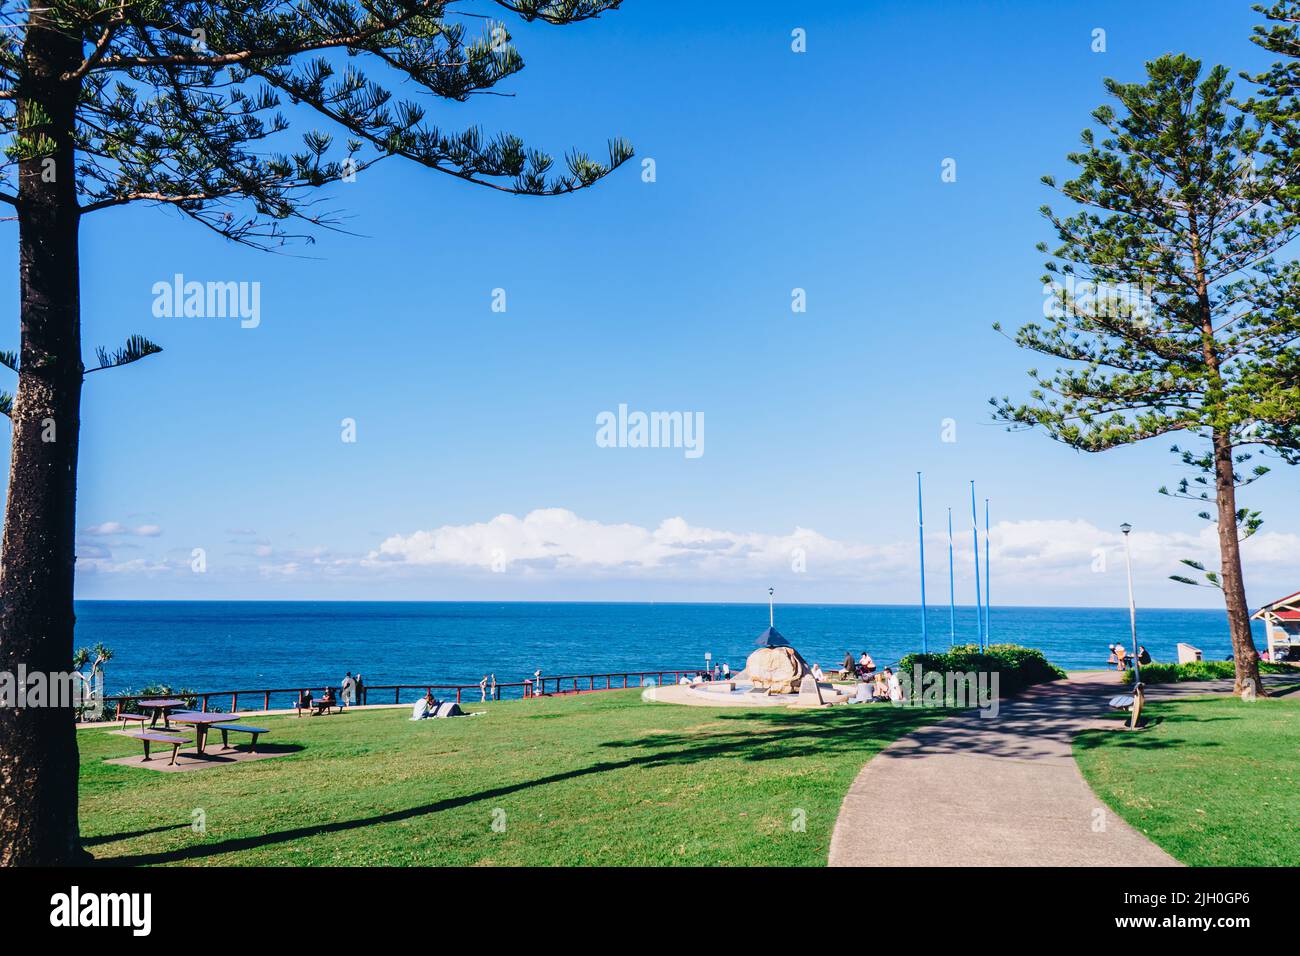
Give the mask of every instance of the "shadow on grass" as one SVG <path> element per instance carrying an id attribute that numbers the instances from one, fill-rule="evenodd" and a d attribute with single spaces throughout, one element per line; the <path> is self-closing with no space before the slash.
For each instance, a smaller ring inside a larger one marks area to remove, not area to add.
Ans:
<path id="1" fill-rule="evenodd" d="M 82 837 L 82 843 L 83 849 L 102 844 L 108 843 L 182 829 L 189 829 L 192 824 L 188 823 L 177 823 L 123 833 L 88 837 Z"/>
<path id="2" fill-rule="evenodd" d="M 862 709 L 807 712 L 720 714 L 718 720 L 743 720 L 761 727 L 694 734 L 652 734 L 633 740 L 604 743 L 611 750 L 647 750 L 651 751 L 424 804 L 356 819 L 295 827 L 269 833 L 148 853 L 120 856 L 96 862 L 104 867 L 178 863 L 281 844 L 307 838 L 405 821 L 566 781 L 584 778 L 629 768 L 686 765 L 717 758 L 744 760 L 785 759 L 865 751 L 873 743 L 884 744 L 924 723 L 946 715 L 943 711 L 904 710 L 884 707 L 870 712 Z M 98 843 L 112 842 L 142 834 L 122 834 L 95 838 Z"/>

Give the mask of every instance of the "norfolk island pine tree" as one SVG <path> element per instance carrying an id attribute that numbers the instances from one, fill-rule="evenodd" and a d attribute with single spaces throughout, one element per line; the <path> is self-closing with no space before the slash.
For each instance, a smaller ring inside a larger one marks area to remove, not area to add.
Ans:
<path id="1" fill-rule="evenodd" d="M 81 388 L 85 373 L 132 363 L 161 349 L 136 335 L 121 350 L 99 350 L 97 367 L 83 366 L 78 285 L 80 217 L 134 202 L 167 206 L 232 241 L 268 249 L 333 222 L 311 199 L 313 191 L 394 156 L 490 189 L 528 196 L 559 195 L 592 186 L 632 156 L 630 144 L 615 138 L 603 162 L 573 151 L 559 170 L 551 157 L 506 134 L 490 137 L 476 128 L 449 133 L 426 121 L 424 105 L 388 91 L 394 80 L 438 99 L 460 101 L 489 90 L 524 67 L 504 24 L 483 17 L 480 9 L 497 7 L 528 22 L 564 25 L 592 19 L 621 5 L 621 0 L 298 0 L 227 0 L 220 4 L 146 0 L 53 0 L 41 6 L 4 7 L 0 35 L 0 123 L 7 139 L 5 183 L 16 168 L 17 187 L 0 190 L 0 200 L 14 207 L 19 230 L 21 329 L 19 350 L 0 357 L 19 377 L 15 396 L 0 396 L 12 424 L 12 451 L 0 570 L 0 669 L 67 673 L 73 665 L 76 476 Z M 77 825 L 77 750 L 73 709 L 0 707 L 0 865 L 61 864 L 83 860 Z M 284 99 L 323 122 L 325 129 L 302 128 L 278 111 Z M 299 131 L 302 143 L 290 152 L 271 152 Z M 378 81 L 364 74 L 358 63 L 382 70 Z"/>
<path id="2" fill-rule="evenodd" d="M 1221 568 L 1207 578 L 1223 591 L 1234 653 L 1236 689 L 1262 692 L 1242 573 L 1240 541 L 1259 528 L 1259 514 L 1238 506 L 1237 490 L 1269 472 L 1261 463 L 1242 473 L 1257 452 L 1294 464 L 1300 456 L 1300 265 L 1276 258 L 1300 231 L 1300 180 L 1294 128 L 1281 113 L 1234 101 L 1228 69 L 1216 67 L 1203 74 L 1200 62 L 1173 54 L 1147 64 L 1147 83 L 1105 82 L 1117 104 L 1093 111 L 1100 133 L 1084 130 L 1083 150 L 1069 155 L 1077 176 L 1059 187 L 1051 176 L 1043 179 L 1078 210 L 1065 216 L 1043 207 L 1060 243 L 1054 250 L 1042 243 L 1054 306 L 1043 322 L 1028 323 L 1014 336 L 1018 345 L 1073 364 L 1046 375 L 1030 370 L 1035 386 L 1027 403 L 994 398 L 995 415 L 1015 427 L 1038 427 L 1076 449 L 1095 452 L 1183 431 L 1196 447 L 1172 449 L 1194 473 L 1167 493 L 1206 504 L 1200 516 L 1216 524 Z"/>

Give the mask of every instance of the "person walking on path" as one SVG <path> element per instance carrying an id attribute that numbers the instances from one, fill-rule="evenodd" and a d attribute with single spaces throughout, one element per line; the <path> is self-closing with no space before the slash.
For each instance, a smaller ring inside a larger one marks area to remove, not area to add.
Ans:
<path id="1" fill-rule="evenodd" d="M 341 710 L 354 703 L 355 698 L 355 681 L 350 671 L 348 671 L 341 685 L 340 702 Z"/>

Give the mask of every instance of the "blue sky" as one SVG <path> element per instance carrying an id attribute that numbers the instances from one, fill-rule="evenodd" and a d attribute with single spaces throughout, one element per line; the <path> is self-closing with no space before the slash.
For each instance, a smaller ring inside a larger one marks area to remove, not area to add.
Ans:
<path id="1" fill-rule="evenodd" d="M 1257 17 L 1246 2 L 864 2 L 689 5 L 630 0 L 619 13 L 563 30 L 507 21 L 528 68 L 501 87 L 517 95 L 429 105 L 436 122 L 510 130 L 559 154 L 572 145 L 600 154 L 609 135 L 629 137 L 639 157 L 595 189 L 555 200 L 504 196 L 391 160 L 328 192 L 356 235 L 324 234 L 285 257 L 234 246 L 164 210 L 137 208 L 96 213 L 83 224 L 83 296 L 86 351 L 144 332 L 167 350 L 130 368 L 91 375 L 85 391 L 79 507 L 80 597 L 755 600 L 774 583 L 790 601 L 915 601 L 915 471 L 926 472 L 928 530 L 941 533 L 947 504 L 957 506 L 959 573 L 969 591 L 969 479 L 993 502 L 994 598 L 1009 603 L 1123 604 L 1115 526 L 1132 521 L 1144 602 L 1213 605 L 1215 596 L 1164 581 L 1181 555 L 1213 556 L 1194 509 L 1154 493 L 1180 474 L 1164 442 L 1087 458 L 1036 434 L 1009 434 L 988 420 L 988 396 L 1026 390 L 1025 369 L 1039 363 L 990 330 L 1041 315 L 1042 174 L 1061 172 L 1107 76 L 1139 80 L 1143 61 L 1173 50 L 1247 69 L 1266 60 L 1247 39 Z M 1297 473 L 1278 471 L 1248 494 L 1268 522 L 1247 568 L 1252 603 L 1296 590 Z M 152 286 L 178 273 L 189 279 L 261 283 L 261 322 L 154 317 Z M 705 453 L 691 460 L 679 449 L 598 447 L 595 417 L 620 406 L 704 415 Z M 947 569 L 941 536 L 928 542 L 935 588 Z M 17 302 L 16 268 L 0 275 L 10 302 Z M 791 52 L 792 29 L 807 30 L 807 53 Z M 791 313 L 793 288 L 806 289 L 807 312 Z M 957 182 L 941 182 L 943 159 L 957 160 Z M 1092 53 L 1092 30 L 1106 30 L 1106 53 Z M 340 440 L 343 418 L 356 420 L 356 442 Z M 657 181 L 642 182 L 643 157 L 655 159 Z M 506 290 L 507 312 L 491 311 L 494 288 Z M 956 421 L 956 442 L 940 440 L 946 418 Z M 193 548 L 204 549 L 206 571 L 191 570 Z"/>

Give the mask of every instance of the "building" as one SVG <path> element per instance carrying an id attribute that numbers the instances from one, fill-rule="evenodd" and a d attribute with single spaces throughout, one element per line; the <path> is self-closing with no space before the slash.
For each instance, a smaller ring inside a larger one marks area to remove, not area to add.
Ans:
<path id="1" fill-rule="evenodd" d="M 1300 591 L 1261 607 L 1251 618 L 1265 621 L 1266 626 L 1268 654 L 1270 660 L 1281 660 L 1300 661 Z"/>

